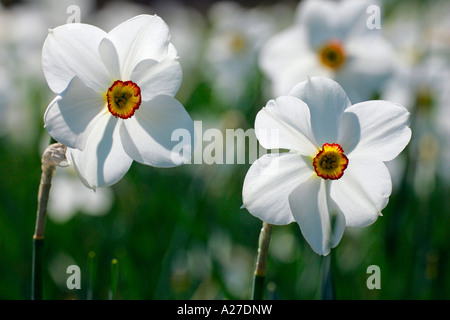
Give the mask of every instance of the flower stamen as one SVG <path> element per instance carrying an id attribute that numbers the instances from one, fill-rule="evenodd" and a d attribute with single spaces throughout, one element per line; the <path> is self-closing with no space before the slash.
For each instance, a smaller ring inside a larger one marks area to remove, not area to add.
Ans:
<path id="1" fill-rule="evenodd" d="M 123 119 L 127 119 L 133 116 L 135 112 L 139 107 L 141 103 L 141 93 L 140 89 L 138 85 L 131 81 L 126 81 L 116 80 L 108 90 L 106 95 L 108 104 L 108 109 L 115 117 L 119 117 Z"/>
<path id="2" fill-rule="evenodd" d="M 326 179 L 335 180 L 341 178 L 348 164 L 348 158 L 345 156 L 344 151 L 340 145 L 336 143 L 331 144 L 325 143 L 320 151 L 318 152 L 313 161 L 314 170 L 319 177 Z"/>

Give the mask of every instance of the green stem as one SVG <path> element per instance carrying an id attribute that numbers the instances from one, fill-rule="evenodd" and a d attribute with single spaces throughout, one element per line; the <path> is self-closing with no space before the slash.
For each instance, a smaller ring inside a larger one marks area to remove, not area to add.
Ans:
<path id="1" fill-rule="evenodd" d="M 33 250 L 32 273 L 32 293 L 31 300 L 42 300 L 43 268 L 43 263 L 44 239 L 39 239 L 33 238 Z"/>
<path id="2" fill-rule="evenodd" d="M 271 224 L 264 222 L 259 237 L 258 254 L 254 276 L 253 290 L 252 295 L 252 300 L 261 300 L 264 298 L 265 288 L 266 266 L 267 262 L 269 244 L 270 244 L 272 226 Z"/>
<path id="3" fill-rule="evenodd" d="M 116 298 L 118 283 L 118 277 L 119 273 L 118 260 L 116 259 L 112 259 L 111 264 L 111 284 L 109 294 L 109 300 L 113 300 Z"/>
<path id="4" fill-rule="evenodd" d="M 252 298 L 254 300 L 262 300 L 264 299 L 265 287 L 265 276 L 262 276 L 254 275 L 253 291 Z"/>
<path id="5" fill-rule="evenodd" d="M 88 255 L 88 268 L 89 276 L 88 283 L 87 296 L 87 300 L 93 300 L 94 296 L 93 297 L 96 274 L 96 256 L 95 252 L 91 251 L 90 251 Z"/>
<path id="6" fill-rule="evenodd" d="M 335 300 L 335 295 L 333 279 L 332 268 L 332 261 L 331 253 L 328 255 L 323 257 L 322 264 L 322 276 L 321 293 L 321 297 L 320 295 L 321 300 Z"/>

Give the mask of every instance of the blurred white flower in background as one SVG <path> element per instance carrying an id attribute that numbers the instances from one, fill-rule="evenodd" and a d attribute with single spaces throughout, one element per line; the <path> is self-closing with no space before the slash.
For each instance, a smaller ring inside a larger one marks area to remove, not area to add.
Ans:
<path id="1" fill-rule="evenodd" d="M 57 223 L 66 223 L 78 213 L 94 216 L 102 216 L 108 213 L 112 206 L 114 201 L 114 194 L 110 188 L 100 188 L 94 191 L 85 187 L 78 177 L 73 167 L 72 166 L 64 168 L 58 168 L 52 181 L 52 186 L 48 206 L 48 215 L 51 220 Z"/>
<path id="2" fill-rule="evenodd" d="M 391 45 L 383 38 L 380 30 L 367 28 L 367 21 L 369 17 L 366 10 L 375 1 L 361 1 L 347 0 L 340 2 L 325 0 L 305 0 L 300 3 L 297 9 L 297 15 L 293 26 L 274 36 L 265 44 L 261 52 L 260 66 L 272 83 L 274 96 L 285 95 L 297 83 L 304 80 L 309 76 L 322 76 L 334 79 L 342 86 L 349 96 L 350 100 L 354 103 L 370 99 L 376 94 L 380 87 L 390 74 L 393 62 Z"/>
<path id="3" fill-rule="evenodd" d="M 202 56 L 204 46 L 206 31 L 206 23 L 204 15 L 193 7 L 188 6 L 176 1 L 163 1 L 155 3 L 155 12 L 165 20 L 169 26 L 171 31 L 171 41 L 177 49 L 179 60 L 183 70 L 183 80 L 176 96 L 182 103 L 186 102 L 192 92 L 201 80 L 201 73 L 200 69 L 203 67 Z"/>
<path id="4" fill-rule="evenodd" d="M 442 37 L 444 33 L 439 23 L 445 24 L 445 19 L 450 20 L 440 12 L 446 7 L 442 1 L 430 3 L 425 12 L 422 7 L 412 6 L 407 3 L 399 3 L 384 26 L 384 32 L 391 41 L 394 47 L 395 67 L 391 78 L 386 82 L 385 87 L 381 92 L 381 97 L 387 100 L 397 102 L 407 107 L 413 115 L 413 126 L 414 134 L 411 141 L 408 154 L 413 171 L 412 181 L 416 195 L 427 196 L 434 190 L 436 183 L 436 178 L 439 177 L 449 184 L 450 180 L 450 133 L 449 129 L 450 117 L 450 94 L 448 88 L 450 81 L 450 46 L 446 47 Z M 395 181 L 400 179 L 395 176 L 402 172 L 393 167 L 402 166 L 399 162 L 403 162 L 407 159 L 397 158 L 389 165 Z M 437 35 L 441 41 L 436 42 Z"/>
<path id="5" fill-rule="evenodd" d="M 217 101 L 233 109 L 245 93 L 251 96 L 252 92 L 246 92 L 252 87 L 248 87 L 257 75 L 257 57 L 264 42 L 279 29 L 277 22 L 277 16 L 267 8 L 259 7 L 248 9 L 237 3 L 224 1 L 212 4 L 208 12 L 208 20 L 212 26 L 209 34 L 204 55 L 205 63 L 202 69 L 206 77 L 212 83 L 213 93 L 217 97 Z"/>
<path id="6" fill-rule="evenodd" d="M 94 25 L 101 29 L 105 30 L 107 32 L 113 29 L 118 23 L 118 13 L 120 13 L 120 21 L 125 21 L 134 17 L 141 14 L 153 14 L 155 13 L 153 9 L 150 5 L 145 5 L 130 1 L 124 1 L 117 0 L 105 2 L 98 10 L 92 12 L 87 18 L 87 23 Z"/>
<path id="7" fill-rule="evenodd" d="M 0 7 L 0 93 L 2 97 L 0 104 L 0 134 L 5 135 L 12 144 L 28 147 L 33 141 L 33 137 L 37 136 L 39 126 L 33 119 L 39 111 L 41 106 L 37 104 L 32 105 L 31 97 L 35 88 L 42 84 L 43 76 L 40 67 L 40 55 L 42 44 L 46 30 L 41 38 L 40 31 L 45 30 L 44 18 L 40 11 L 31 11 L 28 6 L 22 5 L 7 9 Z"/>
<path id="8" fill-rule="evenodd" d="M 384 36 L 393 46 L 394 71 L 399 69 L 410 68 L 415 64 L 425 55 L 429 48 L 428 44 L 429 40 L 427 36 L 428 31 L 428 19 L 423 19 L 426 15 L 416 6 L 412 6 L 409 2 L 397 2 L 390 15 L 383 20 L 382 27 L 382 32 Z"/>
<path id="9" fill-rule="evenodd" d="M 44 82 L 45 80 L 42 74 L 41 61 L 42 44 L 47 36 L 48 29 L 66 23 L 72 12 L 68 12 L 68 8 L 72 6 L 77 6 L 80 10 L 80 18 L 86 18 L 91 11 L 94 3 L 90 0 L 41 0 L 39 1 L 19 2 L 10 8 L 3 8 L 0 12 L 0 40 L 4 46 L 11 50 L 9 55 L 10 63 L 13 62 L 15 67 L 14 72 L 19 74 L 28 78 L 36 78 Z"/>
<path id="10" fill-rule="evenodd" d="M 416 168 L 414 182 L 415 189 L 418 194 L 426 195 L 433 191 L 436 184 L 436 177 L 439 177 L 448 183 L 450 182 L 450 155 L 448 151 L 450 148 L 450 132 L 449 128 L 450 118 L 450 93 L 447 86 L 450 82 L 450 66 L 448 61 L 438 56 L 429 56 L 415 66 L 408 74 L 408 79 L 404 78 L 402 84 L 396 85 L 397 91 L 406 90 L 409 94 L 410 104 L 414 111 L 414 128 L 415 136 L 411 144 L 410 157 L 416 161 Z"/>
<path id="11" fill-rule="evenodd" d="M 254 266 L 254 253 L 247 247 L 234 243 L 230 237 L 230 235 L 220 230 L 216 230 L 216 232 L 212 233 L 208 240 L 208 250 L 211 258 L 218 262 L 220 266 L 221 274 L 228 290 L 236 297 L 239 299 L 244 299 L 249 296 L 252 282 L 252 274 Z"/>
<path id="12" fill-rule="evenodd" d="M 12 111 L 9 110 L 10 104 L 10 100 L 12 99 L 13 87 L 10 81 L 10 77 L 4 67 L 4 60 L 2 56 L 2 51 L 0 47 L 0 96 L 2 97 L 0 100 L 0 137 L 7 132 L 8 118 L 8 114 Z"/>
<path id="13" fill-rule="evenodd" d="M 46 109 L 41 100 L 50 99 L 50 94 L 46 88 L 45 79 L 42 73 L 41 62 L 42 44 L 47 36 L 48 30 L 56 25 L 65 23 L 68 17 L 67 8 L 72 5 L 76 5 L 80 8 L 82 15 L 86 15 L 90 12 L 93 2 L 89 0 L 40 0 L 42 1 L 19 2 L 7 8 L 0 7 L 0 77 L 2 81 L 0 88 L 2 99 L 0 103 L 0 112 L 2 116 L 0 120 L 0 134 L 7 134 L 8 141 L 16 146 L 30 147 L 35 142 L 41 131 L 42 123 L 35 120 Z"/>
<path id="14" fill-rule="evenodd" d="M 421 20 L 426 19 L 426 22 L 430 25 L 427 29 L 427 39 L 432 51 L 436 53 L 445 55 L 450 60 L 450 14 L 449 16 L 450 8 L 450 2 L 446 0 L 435 0 L 437 1 L 432 1 L 425 4 L 426 8 L 421 11 Z M 427 12 L 427 16 L 425 18 L 423 12 Z"/>

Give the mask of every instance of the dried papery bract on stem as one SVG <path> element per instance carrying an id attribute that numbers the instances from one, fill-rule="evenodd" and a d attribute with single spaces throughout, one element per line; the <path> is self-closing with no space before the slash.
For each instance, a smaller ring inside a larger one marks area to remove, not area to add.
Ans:
<path id="1" fill-rule="evenodd" d="M 51 182 L 56 170 L 56 166 L 63 166 L 67 165 L 67 160 L 65 155 L 66 147 L 60 143 L 55 143 L 48 146 L 44 152 L 42 158 L 42 171 L 38 197 L 38 204 L 36 224 L 34 239 L 43 239 L 45 232 L 45 221 L 48 201 L 51 184 Z"/>
<path id="2" fill-rule="evenodd" d="M 67 147 L 60 143 L 55 143 L 48 146 L 44 152 L 41 161 L 42 172 L 38 194 L 38 206 L 37 211 L 35 232 L 33 238 L 32 278 L 32 300 L 42 300 L 42 279 L 43 257 L 43 246 L 45 235 L 45 227 L 47 207 L 51 185 L 51 182 L 56 170 L 56 166 L 66 166 L 68 163 L 65 154 Z"/>

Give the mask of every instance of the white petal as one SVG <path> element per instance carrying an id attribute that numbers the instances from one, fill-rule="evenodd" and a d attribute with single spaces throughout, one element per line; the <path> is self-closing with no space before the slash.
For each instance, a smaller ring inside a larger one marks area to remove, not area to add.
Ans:
<path id="1" fill-rule="evenodd" d="M 46 129 L 53 138 L 59 142 L 71 148 L 84 149 L 88 137 L 97 120 L 106 112 L 107 112 L 105 98 L 97 92 L 84 85 L 84 84 L 78 77 L 74 77 L 68 86 L 67 90 L 60 96 L 56 97 L 49 105 L 44 115 L 44 121 Z"/>
<path id="2" fill-rule="evenodd" d="M 333 247 L 337 245 L 342 237 L 345 227 L 345 218 L 336 203 L 330 198 L 329 191 L 329 181 L 313 176 L 295 188 L 289 196 L 289 202 L 292 213 L 301 230 L 302 234 L 313 250 L 320 255 L 327 255 Z"/>
<path id="3" fill-rule="evenodd" d="M 337 204 L 345 215 L 347 226 L 358 227 L 362 227 L 372 224 L 381 214 L 381 210 L 387 205 L 392 189 L 390 174 L 384 163 L 378 159 L 367 156 L 355 156 L 350 155 L 348 167 L 341 178 L 332 182 L 331 189 L 331 197 Z"/>
<path id="4" fill-rule="evenodd" d="M 306 40 L 304 31 L 296 27 L 292 27 L 274 36 L 262 47 L 259 59 L 259 64 L 261 68 L 270 78 L 275 77 L 291 67 L 294 62 L 299 61 L 304 57 L 304 53 L 308 53 L 308 49 L 306 46 Z"/>
<path id="5" fill-rule="evenodd" d="M 42 53 L 42 62 L 44 74 L 51 90 L 58 94 L 65 90 L 73 76 L 78 76 L 87 86 L 99 92 L 106 91 L 110 82 L 108 73 L 98 53 L 98 45 L 106 33 L 100 29 L 91 25 L 70 23 L 51 29 L 44 43 Z"/>
<path id="6" fill-rule="evenodd" d="M 321 146 L 325 143 L 332 143 L 337 141 L 340 122 L 341 117 L 345 109 L 351 105 L 351 103 L 342 87 L 336 82 L 330 79 L 321 77 L 313 77 L 308 80 L 297 84 L 291 91 L 289 95 L 297 97 L 307 104 L 311 113 L 311 126 L 316 142 Z"/>
<path id="7" fill-rule="evenodd" d="M 372 75 L 373 76 L 389 75 L 393 70 L 394 58 L 394 54 L 392 46 L 389 42 L 378 36 L 372 35 L 373 36 L 359 37 L 351 40 L 346 43 L 346 47 L 350 56 L 347 66 L 349 72 Z"/>
<path id="8" fill-rule="evenodd" d="M 189 161 L 191 153 L 194 136 L 193 122 L 189 115 L 181 104 L 174 97 L 160 95 L 149 101 L 144 101 L 133 117 L 124 121 L 121 127 L 120 133 L 124 148 L 130 157 L 141 163 L 157 167 L 172 167 Z M 180 141 L 176 140 L 172 140 L 172 133 L 177 129 L 184 130 L 189 135 L 189 139 Z M 178 154 L 175 150 L 175 147 L 182 149 L 182 154 Z"/>
<path id="9" fill-rule="evenodd" d="M 123 149 L 119 133 L 119 129 L 118 120 L 108 113 L 98 120 L 87 140 L 85 149 L 81 151 L 77 149 L 68 149 L 69 159 L 73 162 L 74 167 L 84 184 L 90 188 L 94 189 L 100 187 L 112 185 L 119 181 L 126 173 L 129 169 L 133 161 Z"/>
<path id="10" fill-rule="evenodd" d="M 270 100 L 262 110 L 258 112 L 255 121 L 255 132 L 260 144 L 267 149 L 275 149 L 280 148 L 299 151 L 303 155 L 313 156 L 318 152 L 318 148 L 311 131 L 310 116 L 310 112 L 308 106 L 302 101 L 295 97 L 283 96 L 274 100 Z"/>
<path id="11" fill-rule="evenodd" d="M 361 129 L 359 120 L 357 116 L 353 113 L 349 112 L 343 112 L 340 123 L 339 132 L 337 143 L 343 148 L 344 154 L 348 155 L 355 149 L 358 144 L 360 140 Z"/>
<path id="12" fill-rule="evenodd" d="M 167 55 L 170 38 L 169 28 L 165 22 L 159 17 L 155 15 L 139 15 L 124 22 L 117 26 L 108 33 L 106 37 L 113 43 L 117 51 L 121 69 L 121 74 L 124 79 L 129 79 L 134 68 L 141 60 L 150 59 L 161 61 Z"/>
<path id="13" fill-rule="evenodd" d="M 323 66 L 319 61 L 315 53 L 305 52 L 298 56 L 298 59 L 292 62 L 289 67 L 284 70 L 284 72 L 279 72 L 273 79 L 273 86 L 274 94 L 278 96 L 281 95 L 287 95 L 299 82 L 306 81 L 309 77 L 316 76 L 331 78 L 335 78 L 335 73 L 330 69 Z"/>
<path id="14" fill-rule="evenodd" d="M 300 4 L 298 8 L 299 15 L 298 19 L 300 24 L 307 32 L 310 45 L 313 50 L 316 50 L 319 46 L 324 44 L 329 39 L 335 38 L 342 39 L 342 36 L 336 27 L 338 19 L 336 15 L 338 4 L 327 1 L 318 0 L 316 1 L 305 1 Z"/>
<path id="15" fill-rule="evenodd" d="M 315 52 L 309 47 L 307 36 L 303 29 L 295 26 L 274 36 L 265 44 L 260 53 L 259 64 L 264 73 L 270 78 L 273 88 L 273 94 L 276 96 L 287 95 L 292 88 L 298 83 L 305 80 L 309 77 L 316 76 L 328 77 L 330 78 L 334 77 L 334 73 L 320 63 Z"/>
<path id="16" fill-rule="evenodd" d="M 147 101 L 150 100 L 156 96 L 163 95 L 175 96 L 181 84 L 182 78 L 182 71 L 179 62 L 172 57 L 169 57 L 160 62 L 153 60 L 142 60 L 136 67 L 131 75 L 131 80 L 140 86 L 143 101 Z"/>
<path id="17" fill-rule="evenodd" d="M 345 44 L 349 55 L 346 62 L 345 68 L 342 68 L 336 75 L 335 80 L 340 83 L 353 103 L 357 103 L 368 100 L 373 99 L 374 95 L 380 91 L 385 83 L 392 74 L 394 67 L 394 63 L 393 59 L 394 55 L 391 47 L 388 43 L 379 37 L 373 36 L 368 36 L 365 38 L 357 38 Z"/>
<path id="18" fill-rule="evenodd" d="M 178 54 L 177 50 L 173 44 L 169 42 L 168 49 L 167 57 L 170 58 L 178 59 Z"/>
<path id="19" fill-rule="evenodd" d="M 280 154 L 266 154 L 254 162 L 248 171 L 244 181 L 242 194 L 244 207 L 253 215 L 266 222 L 277 225 L 285 225 L 294 221 L 289 205 L 288 198 L 290 193 L 303 182 L 314 174 L 313 169 L 309 167 L 300 154 L 294 153 L 282 153 Z"/>
<path id="20" fill-rule="evenodd" d="M 352 153 L 371 157 L 385 161 L 389 161 L 395 158 L 406 146 L 409 142 L 411 137 L 411 131 L 409 127 L 409 112 L 402 106 L 392 102 L 377 100 L 379 101 L 370 101 L 359 103 L 350 107 L 345 111 L 355 114 L 358 118 L 361 132 L 360 137 L 360 141 Z"/>
<path id="21" fill-rule="evenodd" d="M 338 28 L 340 34 L 342 34 L 346 41 L 356 37 L 363 38 L 374 35 L 380 36 L 383 33 L 378 29 L 369 29 L 367 26 L 369 22 L 374 22 L 368 18 L 373 18 L 373 11 L 368 10 L 370 6 L 374 6 L 382 7 L 382 3 L 378 0 L 346 0 L 337 5 L 339 12 L 334 14 L 336 21 L 336 28 Z M 381 8 L 380 13 L 383 14 L 383 8 Z"/>
<path id="22" fill-rule="evenodd" d="M 103 38 L 98 47 L 99 54 L 103 62 L 107 69 L 111 79 L 111 84 L 116 80 L 122 80 L 126 81 L 130 79 L 123 79 L 121 75 L 120 63 L 117 51 L 114 45 L 111 40 L 107 38 Z"/>
<path id="23" fill-rule="evenodd" d="M 312 1 L 304 1 L 298 8 L 298 20 L 301 26 L 308 31 L 309 39 L 312 48 L 316 49 L 331 39 L 337 39 L 344 41 L 356 35 L 376 33 L 376 30 L 371 30 L 366 26 L 366 22 L 369 16 L 366 12 L 369 6 L 379 2 L 370 0 L 360 0 L 356 1 L 352 0 L 342 1 L 336 2 L 324 0 L 314 0 Z"/>

